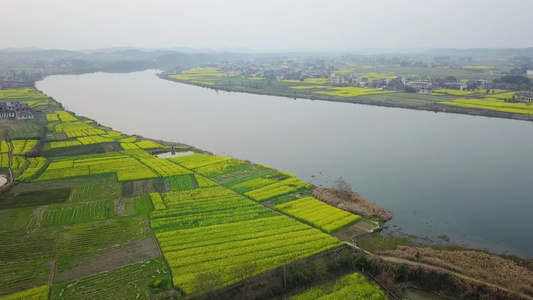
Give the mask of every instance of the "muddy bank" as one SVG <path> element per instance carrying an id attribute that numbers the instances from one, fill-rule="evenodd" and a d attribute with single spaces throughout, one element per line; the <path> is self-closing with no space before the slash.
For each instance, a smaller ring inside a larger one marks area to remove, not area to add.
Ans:
<path id="1" fill-rule="evenodd" d="M 324 188 L 314 187 L 312 191 L 314 198 L 343 210 L 359 215 L 367 219 L 378 218 L 382 221 L 386 221 L 392 218 L 391 212 L 379 206 L 360 196 L 357 192 L 351 191 L 341 191 L 331 188 Z"/>

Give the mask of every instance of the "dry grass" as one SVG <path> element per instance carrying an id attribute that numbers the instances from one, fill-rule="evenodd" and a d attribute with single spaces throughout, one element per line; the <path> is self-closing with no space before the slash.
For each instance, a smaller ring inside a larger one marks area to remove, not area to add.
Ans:
<path id="1" fill-rule="evenodd" d="M 313 188 L 312 192 L 314 197 L 319 200 L 346 211 L 362 216 L 367 219 L 371 219 L 377 217 L 384 221 L 391 219 L 392 215 L 389 211 L 374 204 L 362 197 L 357 193 L 352 191 L 348 192 L 344 192 L 331 188 Z"/>
<path id="2" fill-rule="evenodd" d="M 476 251 L 461 251 L 437 250 L 430 248 L 417 248 L 405 246 L 399 246 L 396 250 L 380 252 L 379 254 L 397 257 L 413 261 L 429 264 L 459 273 L 480 280 L 500 286 L 505 287 L 510 290 L 520 292 L 533 297 L 533 272 L 523 267 L 516 264 L 516 262 L 498 256 Z"/>

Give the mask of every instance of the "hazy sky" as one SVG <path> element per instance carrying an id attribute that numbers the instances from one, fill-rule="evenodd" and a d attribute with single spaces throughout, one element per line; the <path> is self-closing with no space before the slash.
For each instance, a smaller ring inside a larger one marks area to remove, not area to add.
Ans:
<path id="1" fill-rule="evenodd" d="M 533 22 L 531 16 L 533 0 L 406 0 L 402 1 L 396 0 L 320 0 L 270 0 L 266 1 L 244 0 L 0 0 L 0 48 L 15 47 L 28 47 L 78 49 L 125 46 L 148 47 L 196 47 L 201 48 L 244 47 L 254 49 L 326 49 L 379 48 L 416 48 L 449 47 L 460 48 L 483 47 L 533 47 Z"/>

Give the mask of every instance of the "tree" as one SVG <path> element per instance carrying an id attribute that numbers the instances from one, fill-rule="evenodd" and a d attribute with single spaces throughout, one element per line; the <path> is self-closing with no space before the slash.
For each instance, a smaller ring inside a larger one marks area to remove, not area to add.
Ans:
<path id="1" fill-rule="evenodd" d="M 198 295 L 210 292 L 216 290 L 222 286 L 222 282 L 220 274 L 210 273 L 203 273 L 196 276 L 193 287 L 193 293 Z"/>
<path id="2" fill-rule="evenodd" d="M 342 177 L 340 177 L 335 183 L 334 187 L 339 193 L 342 199 L 346 201 L 350 199 L 352 191 L 353 191 L 351 187 L 346 180 Z"/>
<path id="3" fill-rule="evenodd" d="M 446 81 L 451 82 L 456 82 L 458 81 L 456 77 L 454 76 L 448 76 L 444 79 L 446 79 Z"/>
<path id="4" fill-rule="evenodd" d="M 253 275 L 257 269 L 257 264 L 250 262 L 245 262 L 240 265 L 235 266 L 231 268 L 231 273 L 233 277 L 236 281 L 243 281 Z M 249 283 L 245 281 L 243 284 L 243 289 L 244 299 L 248 299 Z"/>
<path id="5" fill-rule="evenodd" d="M 417 89 L 409 86 L 404 86 L 404 92 L 407 93 L 416 93 L 417 91 Z"/>

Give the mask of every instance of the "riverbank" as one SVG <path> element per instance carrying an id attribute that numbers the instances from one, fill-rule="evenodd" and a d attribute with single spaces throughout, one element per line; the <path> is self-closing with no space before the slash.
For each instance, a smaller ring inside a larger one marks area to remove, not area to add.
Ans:
<path id="1" fill-rule="evenodd" d="M 183 80 L 170 77 L 164 74 L 156 74 L 161 79 L 172 81 L 220 91 L 243 93 L 282 97 L 294 99 L 302 99 L 349 103 L 385 107 L 411 109 L 415 110 L 458 114 L 496 118 L 508 119 L 524 121 L 533 121 L 533 115 L 513 113 L 483 109 L 462 107 L 440 104 L 436 101 L 414 101 L 416 102 L 406 101 L 402 102 L 397 100 L 398 94 L 402 94 L 402 98 L 407 98 L 411 95 L 422 96 L 415 94 L 394 93 L 379 95 L 380 100 L 376 100 L 374 96 L 340 97 L 321 94 L 302 94 L 295 91 L 292 93 L 282 91 L 270 90 L 241 86 L 224 86 L 207 84 L 199 82 L 193 82 L 189 80 Z"/>

